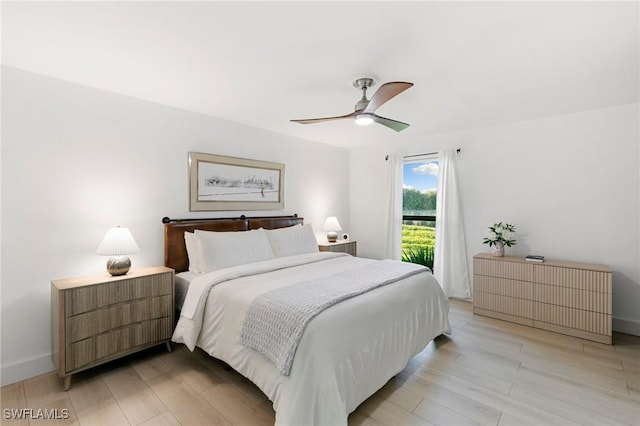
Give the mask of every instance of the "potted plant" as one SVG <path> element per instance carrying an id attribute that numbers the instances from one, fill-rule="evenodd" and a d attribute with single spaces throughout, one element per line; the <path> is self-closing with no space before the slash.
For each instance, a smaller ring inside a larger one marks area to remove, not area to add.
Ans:
<path id="1" fill-rule="evenodd" d="M 492 249 L 492 255 L 500 257 L 504 256 L 504 247 L 506 246 L 510 247 L 516 244 L 516 240 L 512 239 L 512 235 L 515 230 L 515 225 L 499 222 L 491 226 L 489 226 L 487 234 L 483 241 L 483 244 L 488 244 Z"/>

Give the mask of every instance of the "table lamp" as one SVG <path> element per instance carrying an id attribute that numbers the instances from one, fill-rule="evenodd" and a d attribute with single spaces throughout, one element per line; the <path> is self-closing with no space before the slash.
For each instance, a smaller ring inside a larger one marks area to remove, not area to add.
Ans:
<path id="1" fill-rule="evenodd" d="M 336 217 L 328 217 L 324 224 L 324 228 L 327 232 L 327 242 L 336 242 L 338 237 L 337 231 L 341 231 L 342 229 Z"/>
<path id="2" fill-rule="evenodd" d="M 118 226 L 114 228 L 109 229 L 96 250 L 96 254 L 100 255 L 111 256 L 107 262 L 107 271 L 113 276 L 125 275 L 129 270 L 131 266 L 131 259 L 126 255 L 138 252 L 139 248 L 129 230 Z"/>

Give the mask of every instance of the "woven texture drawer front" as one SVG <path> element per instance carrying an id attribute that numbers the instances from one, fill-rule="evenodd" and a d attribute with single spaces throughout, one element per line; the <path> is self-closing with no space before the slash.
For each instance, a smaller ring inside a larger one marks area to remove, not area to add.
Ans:
<path id="1" fill-rule="evenodd" d="M 501 278 L 512 279 L 522 281 L 533 281 L 533 265 L 513 262 L 502 262 L 498 263 L 492 260 L 476 259 L 474 261 L 474 275 L 480 275 Z"/>
<path id="2" fill-rule="evenodd" d="M 611 293 L 604 293 L 580 290 L 563 286 L 541 285 L 536 285 L 535 292 L 535 301 L 546 304 L 575 308 L 580 310 L 607 314 L 611 314 Z"/>
<path id="3" fill-rule="evenodd" d="M 569 307 L 552 305 L 540 303 L 535 303 L 534 318 L 537 321 L 584 331 L 611 336 L 611 317 L 610 315 L 582 310 Z"/>
<path id="4" fill-rule="evenodd" d="M 541 265 L 535 268 L 535 282 L 545 284 L 595 292 L 606 293 L 611 291 L 610 276 L 612 274 L 603 272 L 584 269 L 583 270 Z"/>
<path id="5" fill-rule="evenodd" d="M 496 278 L 479 275 L 474 278 L 474 290 L 478 292 L 488 293 L 505 296 L 524 299 L 533 300 L 534 292 L 534 288 L 533 283 L 525 281 L 520 281 L 501 278 Z"/>
<path id="6" fill-rule="evenodd" d="M 118 282 L 108 283 L 77 288 L 66 292 L 65 296 L 66 312 L 67 316 L 73 316 L 81 313 L 95 310 L 104 307 L 144 297 L 166 295 L 172 294 L 173 279 L 170 274 L 159 274 L 122 280 Z"/>
<path id="7" fill-rule="evenodd" d="M 533 301 L 498 295 L 478 292 L 474 292 L 474 307 L 496 312 L 502 313 L 525 318 L 533 318 Z"/>
<path id="8" fill-rule="evenodd" d="M 170 339 L 173 330 L 173 326 L 171 317 L 166 317 L 133 324 L 79 341 L 67 346 L 66 371 L 68 372 L 96 362 L 102 359 L 139 346 L 143 346 L 155 342 Z"/>
<path id="9" fill-rule="evenodd" d="M 133 323 L 171 315 L 172 305 L 171 295 L 164 295 L 164 296 L 134 300 L 126 303 L 123 303 L 77 315 L 67 319 L 67 343 L 72 343 L 103 332 Z"/>

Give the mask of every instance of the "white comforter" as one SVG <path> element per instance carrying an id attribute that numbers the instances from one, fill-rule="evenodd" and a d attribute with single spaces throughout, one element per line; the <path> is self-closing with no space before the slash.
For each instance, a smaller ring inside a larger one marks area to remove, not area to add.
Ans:
<path id="1" fill-rule="evenodd" d="M 276 414 L 276 425 L 346 425 L 348 414 L 406 366 L 407 361 L 426 346 L 435 336 L 450 332 L 447 298 L 430 272 L 417 274 L 396 283 L 379 288 L 335 305 L 318 315 L 307 326 L 297 351 L 289 377 L 280 375 L 272 364 L 258 353 L 237 343 L 246 311 L 252 299 L 269 290 L 362 266 L 373 261 L 337 253 L 316 253 L 272 260 L 210 273 L 192 282 L 173 338 L 174 342 L 185 343 L 191 350 L 197 345 L 213 356 L 226 362 L 261 388 L 273 403 Z"/>

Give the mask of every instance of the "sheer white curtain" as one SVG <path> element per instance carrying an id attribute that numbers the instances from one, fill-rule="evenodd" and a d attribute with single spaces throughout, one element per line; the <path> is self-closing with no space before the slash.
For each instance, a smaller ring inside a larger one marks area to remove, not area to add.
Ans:
<path id="1" fill-rule="evenodd" d="M 389 259 L 401 260 L 402 246 L 402 206 L 403 202 L 402 198 L 403 182 L 403 176 L 402 172 L 403 166 L 403 157 L 398 155 L 387 155 L 387 170 L 388 174 L 387 185 L 387 193 L 388 197 L 387 204 L 388 208 L 387 212 L 386 229 L 387 232 L 385 249 L 386 247 L 385 257 Z"/>
<path id="2" fill-rule="evenodd" d="M 434 258 L 434 275 L 444 290 L 448 297 L 466 299 L 471 298 L 471 292 L 467 261 L 466 246 L 464 232 L 462 209 L 457 178 L 457 155 L 455 150 L 447 150 L 439 152 L 439 169 L 436 208 L 436 240 Z"/>

